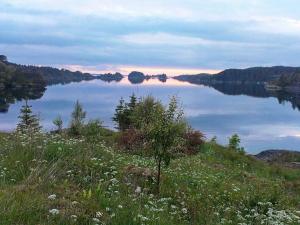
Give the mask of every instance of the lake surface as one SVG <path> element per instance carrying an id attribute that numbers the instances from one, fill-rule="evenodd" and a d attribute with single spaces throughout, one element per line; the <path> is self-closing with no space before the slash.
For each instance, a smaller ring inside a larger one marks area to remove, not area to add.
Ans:
<path id="1" fill-rule="evenodd" d="M 70 116 L 74 103 L 77 99 L 82 103 L 89 119 L 100 118 L 106 127 L 114 128 L 114 125 L 111 119 L 118 101 L 122 97 L 126 99 L 133 93 L 139 96 L 151 95 L 161 99 L 162 103 L 167 103 L 169 98 L 173 95 L 177 95 L 183 106 L 187 120 L 189 121 L 193 128 L 200 130 L 209 138 L 216 136 L 219 143 L 226 144 L 230 136 L 235 133 L 239 134 L 242 140 L 242 144 L 248 153 L 256 153 L 266 149 L 283 149 L 300 150 L 300 113 L 297 107 L 297 99 L 292 96 L 284 96 L 266 93 L 262 87 L 254 90 L 242 87 L 238 88 L 234 87 L 223 87 L 214 88 L 177 81 L 173 79 L 168 79 L 165 83 L 155 79 L 145 81 L 141 84 L 131 84 L 125 77 L 120 83 L 112 82 L 110 83 L 99 80 L 87 81 L 62 85 L 48 86 L 43 96 L 39 99 L 28 101 L 33 107 L 33 111 L 40 115 L 44 129 L 50 130 L 54 128 L 52 121 L 56 116 L 61 115 L 66 126 L 68 124 Z M 10 104 L 7 112 L 0 113 L 0 130 L 4 131 L 13 130 L 18 120 L 18 115 L 22 102 L 18 101 L 16 103 Z"/>

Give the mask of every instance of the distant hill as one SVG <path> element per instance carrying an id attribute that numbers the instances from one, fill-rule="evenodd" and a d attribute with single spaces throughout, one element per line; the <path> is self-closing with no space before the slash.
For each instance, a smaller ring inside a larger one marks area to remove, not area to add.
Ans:
<path id="1" fill-rule="evenodd" d="M 254 156 L 257 158 L 264 161 L 271 163 L 282 164 L 286 166 L 296 168 L 300 168 L 300 152 L 295 151 L 283 150 L 266 150 Z"/>
<path id="2" fill-rule="evenodd" d="M 242 84 L 253 83 L 262 83 L 278 79 L 283 75 L 287 75 L 288 76 L 298 71 L 300 71 L 300 67 L 293 67 L 276 66 L 272 67 L 256 67 L 244 69 L 228 69 L 216 74 L 209 74 L 187 75 L 181 75 L 174 78 L 182 81 L 187 81 L 191 83 L 199 84 L 218 83 L 238 83 Z"/>
<path id="3" fill-rule="evenodd" d="M 0 61 L 0 89 L 6 89 L 11 88 L 9 89 L 22 88 L 29 88 L 44 89 L 46 85 L 46 83 L 42 75 L 38 71 L 34 71 L 30 72 L 26 70 L 22 70 L 20 67 L 12 65 L 3 61 Z"/>
<path id="4" fill-rule="evenodd" d="M 25 73 L 39 74 L 42 76 L 47 85 L 50 85 L 64 83 L 77 82 L 85 80 L 91 80 L 96 78 L 92 75 L 87 73 L 83 73 L 78 71 L 74 72 L 64 69 L 60 69 L 49 67 L 43 67 L 28 65 L 20 65 L 8 62 L 7 65 L 14 67 L 20 71 L 27 72 Z"/>

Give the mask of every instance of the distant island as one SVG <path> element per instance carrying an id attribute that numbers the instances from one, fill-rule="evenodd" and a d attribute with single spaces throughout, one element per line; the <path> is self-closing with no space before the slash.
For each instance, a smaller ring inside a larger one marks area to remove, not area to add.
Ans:
<path id="1" fill-rule="evenodd" d="M 166 82 L 167 78 L 168 78 L 166 74 L 152 75 L 145 75 L 144 73 L 136 71 L 132 71 L 128 76 L 128 79 L 131 83 L 136 84 L 142 83 L 145 80 L 154 79 L 156 78 L 162 82 Z"/>

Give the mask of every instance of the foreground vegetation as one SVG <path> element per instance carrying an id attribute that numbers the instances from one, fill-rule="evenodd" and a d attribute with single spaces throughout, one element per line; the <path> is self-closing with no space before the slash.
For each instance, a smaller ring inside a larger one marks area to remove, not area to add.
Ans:
<path id="1" fill-rule="evenodd" d="M 76 103 L 69 128 L 63 130 L 60 118 L 55 119 L 55 123 L 59 129 L 50 133 L 41 133 L 37 117 L 31 114 L 30 108 L 27 104 L 23 107 L 17 131 L 13 133 L 0 135 L 0 217 L 1 225 L 20 224 L 59 224 L 63 225 L 80 224 L 104 224 L 119 225 L 158 224 L 164 225 L 205 224 L 300 224 L 300 171 L 266 164 L 244 154 L 243 149 L 238 146 L 239 138 L 235 134 L 227 147 L 219 146 L 215 140 L 200 142 L 204 138 L 200 135 L 185 135 L 191 131 L 178 114 L 170 113 L 170 109 L 177 109 L 172 101 L 168 107 L 164 107 L 157 102 L 147 99 L 156 105 L 162 116 L 167 112 L 177 116 L 167 122 L 158 120 L 145 127 L 143 122 L 135 123 L 139 117 L 139 105 L 145 103 L 146 99 L 135 102 L 133 115 L 129 104 L 121 103 L 114 118 L 118 125 L 122 127 L 119 132 L 113 132 L 102 127 L 99 121 L 84 123 L 85 113 L 80 104 Z M 160 141 L 162 137 L 154 130 L 158 129 L 165 135 L 170 135 L 168 131 L 169 127 L 177 129 L 172 130 L 172 137 L 186 144 L 180 145 L 176 142 Z M 167 159 L 163 165 L 159 193 L 157 189 L 157 163 L 160 156 Z M 160 149 L 161 143 L 166 143 L 167 153 Z M 144 120 L 148 114 L 143 110 Z M 127 134 L 130 128 L 133 137 Z M 195 149 L 195 142 L 199 146 Z"/>

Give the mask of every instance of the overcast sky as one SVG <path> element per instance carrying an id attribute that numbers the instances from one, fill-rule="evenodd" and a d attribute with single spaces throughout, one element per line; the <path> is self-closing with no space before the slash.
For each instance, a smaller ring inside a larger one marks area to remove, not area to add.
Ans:
<path id="1" fill-rule="evenodd" d="M 0 53 L 8 56 L 10 61 L 24 64 L 47 65 L 94 72 L 105 71 L 118 71 L 126 73 L 135 69 L 151 73 L 165 72 L 171 75 L 181 73 L 211 72 L 229 68 L 242 68 L 254 66 L 287 65 L 300 66 L 300 11 L 299 0 L 160 0 L 0 0 Z"/>

